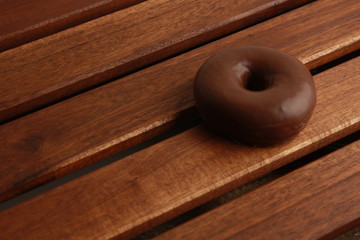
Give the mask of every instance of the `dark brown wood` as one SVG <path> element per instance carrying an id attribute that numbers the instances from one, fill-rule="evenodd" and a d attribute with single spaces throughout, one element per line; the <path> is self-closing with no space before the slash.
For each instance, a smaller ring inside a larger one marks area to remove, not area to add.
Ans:
<path id="1" fill-rule="evenodd" d="M 64 1 L 52 0 L 0 0 L 0 52 L 43 37 L 85 22 L 119 10 L 139 3 L 145 0 L 68 0 Z"/>
<path id="2" fill-rule="evenodd" d="M 256 178 L 344 136 L 360 129 L 360 102 L 356 100 L 360 91 L 359 70 L 360 56 L 341 65 L 316 75 L 315 80 L 318 91 L 318 102 L 308 126 L 293 140 L 285 144 L 270 148 L 251 148 L 235 144 L 204 131 L 201 126 L 182 133 L 111 164 L 0 213 L 0 239 L 60 239 L 65 238 L 80 239 L 127 238 L 180 214 L 240 185 Z M 17 172 L 11 169 L 13 176 L 22 170 L 20 165 Z"/>
<path id="3" fill-rule="evenodd" d="M 11 50 L 0 53 L 0 87 L 2 91 L 0 98 L 0 121 L 8 120 L 83 90 L 118 76 L 155 62 L 215 38 L 250 25 L 312 0 L 222 0 L 163 0 L 161 1 L 148 1 L 97 19 Z"/>
<path id="4" fill-rule="evenodd" d="M 53 179 L 64 175 L 88 164 L 108 156 L 170 129 L 177 124 L 198 117 L 193 107 L 192 80 L 198 68 L 204 60 L 219 49 L 237 45 L 252 44 L 266 45 L 288 51 L 298 57 L 310 67 L 317 66 L 349 51 L 359 48 L 360 29 L 356 25 L 360 15 L 354 17 L 352 13 L 353 6 L 346 4 L 347 0 L 333 2 L 324 0 L 270 20 L 233 35 L 144 70 L 35 113 L 4 125 L 0 127 L 1 142 L 0 147 L 0 200 L 4 200 Z M 299 34 L 298 29 L 303 29 Z"/>
<path id="5" fill-rule="evenodd" d="M 242 196 L 223 206 L 199 217 L 154 239 L 209 239 L 300 239 L 329 239 L 340 232 L 346 231 L 360 223 L 360 196 L 359 192 L 360 180 L 360 140 L 318 160 L 303 168 L 289 174 L 246 195 Z"/>

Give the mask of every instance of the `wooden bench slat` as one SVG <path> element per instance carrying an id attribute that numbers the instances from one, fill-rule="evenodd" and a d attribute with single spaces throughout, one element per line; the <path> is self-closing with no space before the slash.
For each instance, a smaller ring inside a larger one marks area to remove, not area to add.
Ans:
<path id="1" fill-rule="evenodd" d="M 2 178 L 0 184 L 0 201 L 11 197 L 54 178 L 58 177 L 145 140 L 161 132 L 168 130 L 176 124 L 198 116 L 193 110 L 192 80 L 200 64 L 214 52 L 227 47 L 253 43 L 283 49 L 298 56 L 304 63 L 313 67 L 328 61 L 341 54 L 359 48 L 360 30 L 355 23 L 359 21 L 359 14 L 355 18 L 352 4 L 345 4 L 350 0 L 331 1 L 323 0 L 281 16 L 172 59 L 86 93 L 4 125 L 0 127 L 1 142 L 0 147 L 0 174 Z M 300 33 L 295 31 L 306 26 Z M 305 55 L 298 48 L 305 51 Z"/>
<path id="2" fill-rule="evenodd" d="M 40 239 L 46 237 L 52 239 L 66 238 L 81 239 L 94 239 L 118 237 L 127 238 L 169 219 L 234 188 L 258 177 L 344 136 L 360 129 L 360 102 L 356 101 L 359 96 L 360 57 L 314 76 L 318 94 L 318 102 L 308 126 L 293 140 L 285 144 L 270 148 L 251 148 L 235 144 L 211 134 L 201 127 L 196 127 L 127 157 L 11 208 L 0 213 L 0 238 L 27 239 Z"/>
<path id="3" fill-rule="evenodd" d="M 79 24 L 101 16 L 136 4 L 145 0 L 68 0 L 64 1 L 52 0 L 0 0 L 0 52 L 40 38 Z"/>
<path id="4" fill-rule="evenodd" d="M 5 52 L 0 53 L 0 87 L 2 91 L 0 99 L 0 121 L 7 120 L 75 93 L 120 75 L 134 70 L 204 42 L 260 21 L 311 0 L 225 0 L 221 1 L 215 0 L 158 0 L 154 1 L 150 0 L 126 9 L 116 12 L 56 34 Z"/>
<path id="5" fill-rule="evenodd" d="M 154 239 L 209 239 L 317 239 L 330 238 L 360 223 L 360 196 L 359 192 L 360 180 L 360 140 L 359 140 L 302 168 L 233 201 L 180 226 Z"/>

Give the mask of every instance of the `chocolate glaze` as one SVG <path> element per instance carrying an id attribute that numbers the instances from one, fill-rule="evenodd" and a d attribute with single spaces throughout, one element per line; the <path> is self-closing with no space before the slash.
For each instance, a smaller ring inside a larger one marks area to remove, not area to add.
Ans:
<path id="1" fill-rule="evenodd" d="M 194 94 L 196 105 L 205 124 L 215 131 L 232 139 L 250 145 L 265 146 L 279 144 L 297 135 L 306 125 L 313 111 L 316 101 L 315 87 L 310 72 L 300 61 L 288 54 L 271 48 L 251 46 L 223 50 L 207 60 L 198 71 L 194 83 Z"/>

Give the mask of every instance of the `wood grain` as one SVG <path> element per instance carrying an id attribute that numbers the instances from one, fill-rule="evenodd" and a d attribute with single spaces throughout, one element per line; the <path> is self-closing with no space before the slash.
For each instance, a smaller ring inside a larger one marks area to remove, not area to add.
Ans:
<path id="1" fill-rule="evenodd" d="M 311 0 L 221 0 L 150 0 L 126 9 L 105 16 L 53 35 L 8 51 L 0 53 L 0 86 L 1 90 L 0 101 L 0 122 L 10 119 L 78 92 L 120 75 L 124 74 L 195 46 L 199 44 L 260 21 Z"/>
<path id="2" fill-rule="evenodd" d="M 293 54 L 310 67 L 317 66 L 351 50 L 359 48 L 360 30 L 355 23 L 359 21 L 360 15 L 354 16 L 353 5 L 344 4 L 347 0 L 333 2 L 324 0 L 283 15 L 233 35 L 144 70 L 35 113 L 4 125 L 0 127 L 1 142 L 0 147 L 0 202 L 50 180 L 64 175 L 88 164 L 111 155 L 168 130 L 177 125 L 198 117 L 193 106 L 192 81 L 200 64 L 217 50 L 232 46 L 252 44 L 264 45 L 281 49 Z"/>
<path id="3" fill-rule="evenodd" d="M 143 1 L 144 0 L 68 0 L 64 1 L 50 0 L 0 0 L 0 52 L 40 38 L 85 22 L 115 11 L 131 6 Z"/>
<path id="4" fill-rule="evenodd" d="M 346 231 L 360 223 L 360 196 L 358 186 L 360 186 L 360 140 L 318 160 L 303 168 L 291 173 L 244 196 L 238 198 L 229 203 L 199 217 L 154 239 L 208 239 L 300 239 L 329 239 L 340 232 Z"/>
<path id="5" fill-rule="evenodd" d="M 360 104 L 358 100 L 360 89 L 359 70 L 360 57 L 315 76 L 316 87 L 318 91 L 318 102 L 308 126 L 293 140 L 285 144 L 270 148 L 251 148 L 235 144 L 211 134 L 199 126 L 145 149 L 41 195 L 0 213 L 0 238 L 9 239 L 41 239 L 45 237 L 52 239 L 98 239 L 118 237 L 125 239 L 167 220 L 238 186 L 256 178 L 344 136 L 360 129 Z"/>

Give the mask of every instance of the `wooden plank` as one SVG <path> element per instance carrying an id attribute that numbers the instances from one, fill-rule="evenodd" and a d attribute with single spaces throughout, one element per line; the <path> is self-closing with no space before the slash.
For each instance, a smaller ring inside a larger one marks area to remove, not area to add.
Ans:
<path id="1" fill-rule="evenodd" d="M 333 1 L 323 0 L 271 20 L 177 57 L 96 89 L 7 124 L 0 126 L 0 136 L 2 136 L 0 147 L 0 202 L 49 180 L 58 177 L 138 143 L 167 130 L 179 123 L 198 117 L 193 107 L 192 81 L 200 64 L 214 52 L 227 47 L 252 43 L 283 49 L 296 56 L 310 67 L 319 65 L 351 50 L 359 48 L 360 29 L 356 23 L 360 19 L 359 15 L 354 16 L 353 4 L 344 4 L 349 0 Z M 18 169 L 15 175 L 13 169 Z"/>
<path id="2" fill-rule="evenodd" d="M 360 140 L 306 166 L 252 192 L 180 226 L 154 239 L 209 239 L 290 239 L 328 239 L 355 226 L 360 223 L 360 196 L 359 192 L 360 180 Z"/>
<path id="3" fill-rule="evenodd" d="M 115 77 L 129 72 L 180 52 L 204 42 L 244 27 L 299 5 L 314 0 L 225 0 L 221 1 L 215 0 L 151 0 L 97 19 L 59 33 L 19 47 L 0 54 L 0 87 L 2 91 L 0 97 L 0 122 L 12 118 L 88 88 Z"/>
<path id="4" fill-rule="evenodd" d="M 127 238 L 180 214 L 233 188 L 254 179 L 348 134 L 360 129 L 360 104 L 358 100 L 360 89 L 359 70 L 360 57 L 354 59 L 315 76 L 315 80 L 318 91 L 318 102 L 308 126 L 292 141 L 282 145 L 270 148 L 252 148 L 234 144 L 205 131 L 201 126 L 182 133 L 127 157 L 11 208 L 0 213 L 0 238 L 11 239 L 38 239 L 45 238 L 56 239 L 67 238 L 78 239 Z"/>
<path id="5" fill-rule="evenodd" d="M 0 0 L 0 52 L 40 38 L 79 24 L 104 15 L 136 4 L 144 0 L 68 0 L 64 1 L 50 0 Z"/>

